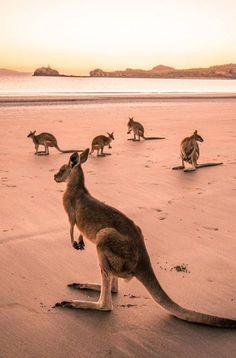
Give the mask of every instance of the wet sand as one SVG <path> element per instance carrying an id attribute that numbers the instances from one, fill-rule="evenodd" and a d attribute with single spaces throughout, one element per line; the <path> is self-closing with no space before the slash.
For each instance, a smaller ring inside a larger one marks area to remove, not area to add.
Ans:
<path id="1" fill-rule="evenodd" d="M 231 98 L 177 99 L 148 101 L 144 98 L 133 102 L 116 100 L 111 103 L 91 101 L 87 104 L 33 105 L 29 103 L 20 106 L 3 104 L 0 108 L 0 127 L 1 131 L 0 152 L 1 219 L 0 230 L 0 268 L 1 290 L 0 317 L 0 356 L 6 358 L 58 357 L 159 357 L 163 358 L 176 357 L 231 357 L 236 348 L 235 330 L 210 328 L 187 323 L 174 318 L 156 304 L 142 285 L 135 278 L 127 283 L 120 279 L 118 295 L 114 295 L 114 310 L 110 313 L 51 308 L 58 301 L 76 298 L 92 300 L 97 299 L 98 295 L 89 291 L 79 291 L 66 287 L 69 282 L 99 282 L 99 274 L 95 247 L 87 241 L 85 250 L 81 252 L 71 249 L 68 220 L 62 205 L 62 196 L 66 185 L 54 183 L 53 176 L 60 166 L 68 161 L 69 156 L 50 148 L 50 156 L 34 156 L 34 147 L 32 141 L 26 137 L 30 130 L 45 131 L 53 133 L 62 149 L 87 148 L 94 136 L 114 130 L 115 140 L 110 151 L 112 155 L 104 158 L 90 157 L 84 168 L 86 184 L 92 195 L 122 211 L 136 222 L 142 229 L 153 266 L 162 286 L 175 301 L 184 307 L 202 312 L 236 319 L 236 275 L 235 244 L 236 228 L 235 218 L 236 206 L 236 154 L 235 150 L 236 130 L 236 100 Z M 223 166 L 200 169 L 192 174 L 170 169 L 179 164 L 179 144 L 182 138 L 192 133 L 196 128 L 206 141 L 200 144 L 200 162 L 223 161 Z M 145 125 L 146 136 L 165 136 L 166 140 L 133 142 L 127 140 L 127 122 L 130 115 Z"/>

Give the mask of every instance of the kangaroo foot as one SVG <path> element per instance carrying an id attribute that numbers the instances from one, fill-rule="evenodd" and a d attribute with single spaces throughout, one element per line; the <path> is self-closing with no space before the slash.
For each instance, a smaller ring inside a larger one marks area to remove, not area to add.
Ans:
<path id="1" fill-rule="evenodd" d="M 40 156 L 44 156 L 49 155 L 49 153 L 43 152 L 38 152 L 37 155 Z"/>
<path id="2" fill-rule="evenodd" d="M 100 292 L 101 288 L 101 285 L 97 284 L 87 283 L 71 283 L 67 285 L 68 287 L 76 289 L 85 290 L 91 290 L 95 291 Z"/>
<path id="3" fill-rule="evenodd" d="M 98 292 L 102 291 L 101 290 L 101 286 L 100 284 L 88 283 L 69 283 L 67 286 L 74 289 L 85 290 L 90 290 Z M 117 293 L 118 291 L 118 287 L 114 285 L 113 287 L 112 285 L 111 292 L 113 293 Z"/>
<path id="4" fill-rule="evenodd" d="M 113 305 L 102 305 L 102 304 L 98 302 L 86 301 L 73 300 L 69 301 L 64 301 L 56 303 L 54 307 L 70 308 L 77 309 L 91 309 L 105 311 L 111 311 L 113 307 L 111 306 Z"/>
<path id="5" fill-rule="evenodd" d="M 181 170 L 185 168 L 184 166 L 175 166 L 177 167 L 173 167 L 172 170 Z"/>
<path id="6" fill-rule="evenodd" d="M 185 171 L 183 172 L 191 172 L 196 170 L 196 168 L 188 168 L 183 170 Z"/>

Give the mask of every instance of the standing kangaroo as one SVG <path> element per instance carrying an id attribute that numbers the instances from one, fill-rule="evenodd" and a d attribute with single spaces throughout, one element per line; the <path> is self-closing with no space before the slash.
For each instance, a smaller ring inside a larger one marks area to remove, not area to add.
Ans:
<path id="1" fill-rule="evenodd" d="M 127 134 L 130 134 L 133 130 L 134 138 L 127 140 L 140 141 L 140 138 L 142 138 L 145 140 L 166 139 L 163 137 L 145 137 L 144 134 L 144 128 L 142 124 L 138 122 L 133 120 L 133 116 L 131 119 L 129 116 L 129 121 L 127 125 L 128 125 L 128 130 Z M 136 138 L 137 136 L 137 140 Z"/>
<path id="2" fill-rule="evenodd" d="M 140 137 L 143 137 L 141 138 L 145 139 L 144 132 L 144 128 L 142 124 L 138 122 L 133 120 L 133 116 L 131 119 L 129 116 L 129 121 L 127 125 L 128 125 L 128 130 L 127 134 L 129 134 L 133 131 L 134 136 L 133 140 L 136 141 L 136 140 L 140 141 Z M 137 137 L 138 139 L 135 138 Z"/>
<path id="3" fill-rule="evenodd" d="M 107 132 L 108 136 L 102 135 L 96 136 L 92 141 L 90 154 L 91 154 L 95 151 L 93 150 L 97 150 L 97 156 L 101 156 L 110 155 L 110 153 L 104 153 L 103 150 L 105 146 L 108 146 L 108 148 L 112 148 L 110 144 L 114 138 L 114 133 L 112 132 L 113 133 L 108 133 Z M 100 149 L 100 153 L 99 155 L 99 151 Z"/>
<path id="4" fill-rule="evenodd" d="M 89 152 L 88 148 L 80 156 L 77 152 L 71 155 L 68 165 L 64 165 L 54 177 L 56 182 L 67 182 L 67 188 L 63 196 L 63 201 L 64 207 L 69 217 L 71 242 L 73 246 L 75 242 L 73 232 L 75 224 L 81 233 L 96 245 L 101 274 L 101 286 L 96 284 L 90 284 L 72 283 L 67 286 L 82 289 L 89 289 L 100 291 L 100 297 L 98 302 L 77 300 L 65 301 L 56 304 L 55 306 L 74 308 L 79 309 L 91 309 L 105 311 L 110 311 L 113 309 L 111 292 L 118 292 L 118 278 L 130 279 L 135 276 L 146 288 L 156 302 L 173 315 L 183 320 L 207 325 L 223 327 L 236 327 L 236 320 L 217 317 L 189 310 L 181 307 L 172 300 L 162 288 L 153 270 L 148 253 L 145 246 L 143 235 L 140 228 L 130 219 L 120 211 L 96 199 L 90 194 L 85 186 L 84 176 L 82 168 L 82 164 L 86 162 Z"/>
<path id="5" fill-rule="evenodd" d="M 35 154 L 38 155 L 49 155 L 49 147 L 55 147 L 59 152 L 64 153 L 82 152 L 82 150 L 64 150 L 60 149 L 57 143 L 55 136 L 49 133 L 41 133 L 37 135 L 35 135 L 36 131 L 30 131 L 30 133 L 26 136 L 29 138 L 31 138 L 35 146 L 35 150 L 36 150 Z M 38 151 L 39 145 L 43 145 L 45 149 L 44 151 Z"/>
<path id="6" fill-rule="evenodd" d="M 184 169 L 185 172 L 194 171 L 198 168 L 212 166 L 220 165 L 224 163 L 208 163 L 198 164 L 197 162 L 199 158 L 200 152 L 198 142 L 202 142 L 204 141 L 202 137 L 198 134 L 197 130 L 195 130 L 192 136 L 184 138 L 181 142 L 180 147 L 180 152 L 182 163 L 182 164 L 183 165 L 172 168 L 175 170 L 182 169 Z M 192 167 L 187 169 L 185 167 L 184 161 L 192 165 Z"/>

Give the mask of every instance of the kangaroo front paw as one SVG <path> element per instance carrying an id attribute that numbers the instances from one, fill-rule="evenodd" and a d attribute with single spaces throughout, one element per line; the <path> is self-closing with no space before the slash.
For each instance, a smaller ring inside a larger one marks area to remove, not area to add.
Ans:
<path id="1" fill-rule="evenodd" d="M 84 250 L 85 246 L 84 242 L 83 241 L 79 241 L 79 242 L 74 241 L 73 244 L 74 249 L 79 250 Z"/>

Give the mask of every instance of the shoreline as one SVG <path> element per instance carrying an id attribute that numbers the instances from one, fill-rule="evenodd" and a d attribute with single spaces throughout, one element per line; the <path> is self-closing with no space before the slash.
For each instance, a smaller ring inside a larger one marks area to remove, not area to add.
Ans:
<path id="1" fill-rule="evenodd" d="M 144 102 L 179 101 L 192 100 L 190 101 L 229 100 L 236 100 L 236 93 L 212 93 L 207 93 L 147 93 L 104 93 L 94 94 L 64 95 L 66 94 L 58 95 L 53 94 L 39 95 L 16 95 L 12 96 L 0 95 L 0 106 L 32 105 L 50 105 L 78 104 L 85 104 L 108 103 L 125 103 L 129 102 L 133 103 L 141 101 Z"/>

